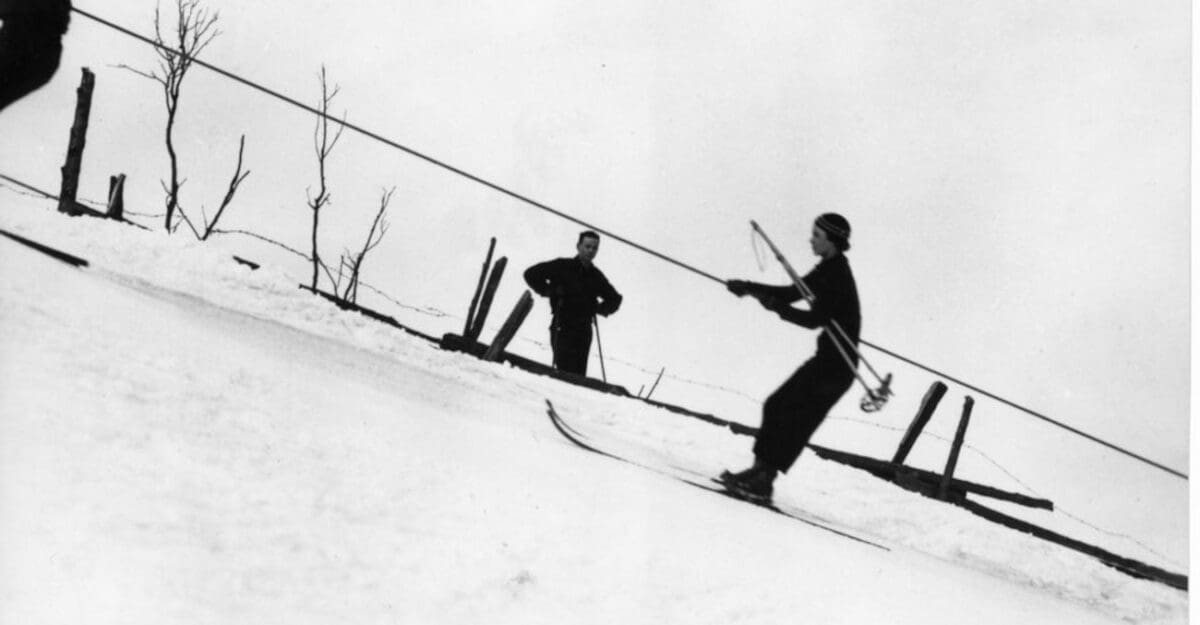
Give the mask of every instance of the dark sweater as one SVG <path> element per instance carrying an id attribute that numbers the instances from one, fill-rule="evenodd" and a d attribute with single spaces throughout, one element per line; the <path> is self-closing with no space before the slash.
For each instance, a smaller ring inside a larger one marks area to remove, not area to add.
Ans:
<path id="1" fill-rule="evenodd" d="M 594 314 L 606 316 L 616 312 L 622 301 L 622 296 L 614 289 L 601 271 L 593 265 L 586 265 L 577 258 L 559 258 L 530 266 L 524 273 L 524 279 L 533 291 L 550 299 L 555 325 L 590 325 Z"/>
<path id="2" fill-rule="evenodd" d="M 781 305 L 775 310 L 782 319 L 805 327 L 815 329 L 830 325 L 835 321 L 857 346 L 861 325 L 861 314 L 856 285 L 849 263 L 844 255 L 839 254 L 831 258 L 823 259 L 802 279 L 815 296 L 808 311 L 786 306 L 803 298 L 795 285 L 774 286 L 752 283 L 751 292 L 775 298 Z M 818 341 L 818 351 L 837 351 L 827 331 L 822 333 Z M 841 333 L 831 328 L 837 338 L 841 340 Z"/>

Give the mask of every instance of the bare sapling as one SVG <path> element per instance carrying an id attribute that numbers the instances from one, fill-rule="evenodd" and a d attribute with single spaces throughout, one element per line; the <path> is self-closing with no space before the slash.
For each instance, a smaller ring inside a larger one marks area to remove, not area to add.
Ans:
<path id="1" fill-rule="evenodd" d="M 244 134 L 239 149 L 237 171 L 220 208 L 210 223 L 206 218 L 199 229 L 188 217 L 182 206 L 180 191 L 186 180 L 180 174 L 179 157 L 175 144 L 175 132 L 184 81 L 195 61 L 203 51 L 221 32 L 215 28 L 220 15 L 202 6 L 199 0 L 175 0 L 176 16 L 174 24 L 165 24 L 159 6 L 155 8 L 154 31 L 155 51 L 159 58 L 157 68 L 148 72 L 123 65 L 119 66 L 156 82 L 162 87 L 167 114 L 165 129 L 165 142 L 169 159 L 169 180 L 161 182 L 165 197 L 166 208 L 164 226 L 168 232 L 174 232 L 181 222 L 187 224 L 197 238 L 203 240 L 213 233 L 217 221 L 231 202 L 239 184 L 250 172 L 242 172 L 242 157 L 244 150 Z"/>
<path id="2" fill-rule="evenodd" d="M 312 276 L 311 287 L 314 291 L 318 288 L 319 272 L 323 268 L 329 278 L 335 285 L 340 281 L 334 278 L 321 259 L 318 248 L 318 234 L 321 210 L 330 203 L 331 198 L 327 183 L 326 167 L 328 158 L 344 131 L 345 114 L 340 122 L 336 122 L 336 128 L 331 136 L 329 111 L 333 100 L 341 89 L 336 84 L 330 89 L 327 79 L 326 68 L 322 66 L 320 75 L 321 99 L 318 104 L 318 115 L 314 132 L 314 149 L 316 154 L 318 167 L 318 192 L 314 197 L 311 188 L 307 190 L 308 205 L 312 212 L 311 245 Z"/>
<path id="3" fill-rule="evenodd" d="M 381 195 L 379 207 L 361 250 L 356 254 L 344 253 L 342 264 L 349 272 L 349 279 L 347 285 L 341 294 L 341 299 L 351 303 L 356 303 L 361 270 L 367 254 L 378 246 L 383 239 L 390 225 L 386 219 L 386 213 L 395 190 L 394 186 L 392 189 L 383 191 Z"/>

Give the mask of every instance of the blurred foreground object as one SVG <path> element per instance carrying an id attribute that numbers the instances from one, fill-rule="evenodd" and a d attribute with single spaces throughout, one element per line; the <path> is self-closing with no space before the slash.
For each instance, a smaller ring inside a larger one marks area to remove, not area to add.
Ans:
<path id="1" fill-rule="evenodd" d="M 0 110 L 47 83 L 58 68 L 62 51 L 62 38 L 68 27 L 71 7 L 70 0 L 0 0 L 0 19 L 3 23 L 0 33 Z"/>

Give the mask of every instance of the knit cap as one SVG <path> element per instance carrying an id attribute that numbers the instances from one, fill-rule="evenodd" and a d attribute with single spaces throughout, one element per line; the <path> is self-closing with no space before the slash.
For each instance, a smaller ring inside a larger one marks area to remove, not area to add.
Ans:
<path id="1" fill-rule="evenodd" d="M 848 220 L 844 217 L 836 213 L 826 213 L 819 216 L 815 221 L 815 225 L 823 230 L 831 241 L 838 245 L 839 249 L 845 250 L 849 248 L 849 240 L 851 233 L 851 228 Z"/>

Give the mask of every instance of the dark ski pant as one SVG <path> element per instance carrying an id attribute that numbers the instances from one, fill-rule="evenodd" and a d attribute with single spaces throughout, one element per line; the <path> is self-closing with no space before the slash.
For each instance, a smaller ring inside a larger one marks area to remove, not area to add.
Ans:
<path id="1" fill-rule="evenodd" d="M 588 360 L 592 338 L 592 329 L 590 322 L 585 324 L 553 324 L 550 330 L 551 344 L 554 356 L 554 365 L 557 370 L 582 375 L 586 375 Z"/>
<path id="2" fill-rule="evenodd" d="M 756 437 L 754 452 L 758 460 L 785 473 L 795 463 L 803 449 L 832 408 L 851 387 L 855 379 L 854 372 L 838 354 L 829 355 L 820 352 L 798 368 L 763 404 L 762 424 Z"/>

